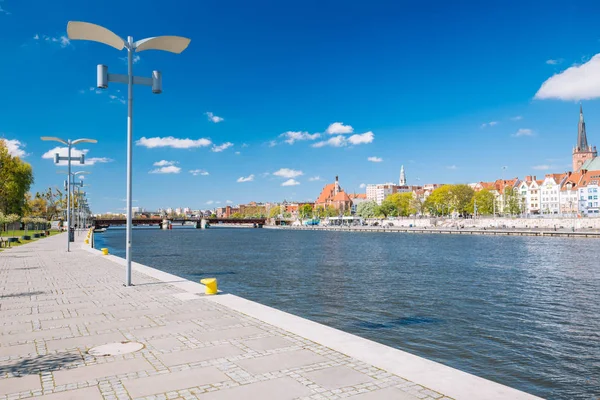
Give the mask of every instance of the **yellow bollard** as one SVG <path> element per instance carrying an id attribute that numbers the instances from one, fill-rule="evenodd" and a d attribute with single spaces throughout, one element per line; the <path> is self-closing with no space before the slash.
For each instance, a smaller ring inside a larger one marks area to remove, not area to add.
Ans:
<path id="1" fill-rule="evenodd" d="M 101 250 L 103 254 L 104 255 L 108 255 L 109 253 L 108 248 L 102 248 Z"/>
<path id="2" fill-rule="evenodd" d="M 216 294 L 217 294 L 218 291 L 217 286 L 217 279 L 215 278 L 206 278 L 199 281 L 206 286 L 205 294 L 211 295 Z"/>
<path id="3" fill-rule="evenodd" d="M 89 244 L 89 240 L 87 239 L 85 239 L 85 244 Z"/>

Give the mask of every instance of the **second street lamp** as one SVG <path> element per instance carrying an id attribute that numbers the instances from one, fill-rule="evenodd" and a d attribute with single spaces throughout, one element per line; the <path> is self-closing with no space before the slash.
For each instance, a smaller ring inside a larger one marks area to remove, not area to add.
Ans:
<path id="1" fill-rule="evenodd" d="M 67 161 L 69 177 L 67 187 L 67 252 L 70 251 L 71 232 L 70 227 L 71 222 L 70 217 L 70 196 L 71 188 L 70 190 L 71 162 L 72 160 L 76 160 L 80 161 L 80 164 L 85 164 L 85 155 L 82 153 L 80 157 L 71 157 L 72 146 L 82 143 L 97 143 L 97 140 L 93 139 L 88 139 L 84 138 L 71 141 L 70 139 L 65 140 L 55 137 L 46 137 L 41 137 L 41 140 L 46 141 L 55 141 L 66 145 L 68 149 L 67 157 L 61 156 L 57 152 L 55 155 L 55 163 L 57 164 L 61 161 Z"/>
<path id="2" fill-rule="evenodd" d="M 127 151 L 127 197 L 126 250 L 126 275 L 125 286 L 131 286 L 131 257 L 132 235 L 132 150 L 133 142 L 132 138 L 133 94 L 133 85 L 138 84 L 152 87 L 152 92 L 159 95 L 162 91 L 162 76 L 160 71 L 153 71 L 151 78 L 143 77 L 137 77 L 133 75 L 133 53 L 148 50 L 160 50 L 178 54 L 184 51 L 190 43 L 190 39 L 178 36 L 163 36 L 147 38 L 134 42 L 133 37 L 128 36 L 126 41 L 108 29 L 98 25 L 86 22 L 70 21 L 67 26 L 67 35 L 70 40 L 87 40 L 102 43 L 119 50 L 126 49 L 128 56 L 128 75 L 108 74 L 108 67 L 104 65 L 97 65 L 97 87 L 106 90 L 109 82 L 124 83 L 128 84 Z"/>

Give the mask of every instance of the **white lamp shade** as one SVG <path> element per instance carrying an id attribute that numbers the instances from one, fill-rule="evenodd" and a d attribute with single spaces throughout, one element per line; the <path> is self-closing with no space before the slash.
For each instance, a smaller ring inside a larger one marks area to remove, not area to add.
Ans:
<path id="1" fill-rule="evenodd" d="M 94 24 L 85 22 L 73 21 L 69 21 L 67 27 L 68 38 L 72 40 L 87 40 L 94 41 L 106 44 L 119 50 L 122 50 L 125 46 L 125 41 L 113 32 L 101 26 Z"/>
<path id="2" fill-rule="evenodd" d="M 170 52 L 178 54 L 184 51 L 188 46 L 191 40 L 191 39 L 178 36 L 160 36 L 158 37 L 154 37 L 141 40 L 135 43 L 136 51 L 138 52 L 148 50 L 161 50 Z"/>

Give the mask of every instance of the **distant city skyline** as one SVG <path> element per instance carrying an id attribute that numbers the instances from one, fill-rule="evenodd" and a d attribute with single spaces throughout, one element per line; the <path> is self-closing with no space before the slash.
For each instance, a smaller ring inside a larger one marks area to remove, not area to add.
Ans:
<path id="1" fill-rule="evenodd" d="M 435 14 L 426 6 L 370 2 L 304 2 L 300 5 L 231 3 L 187 4 L 188 12 L 154 1 L 117 3 L 125 15 L 135 10 L 135 18 L 116 17 L 109 6 L 100 9 L 84 4 L 40 3 L 35 8 L 14 0 L 4 0 L 0 14 L 0 48 L 8 61 L 0 65 L 4 96 L 0 100 L 0 107 L 6 111 L 0 124 L 0 137 L 6 139 L 11 152 L 32 164 L 36 180 L 32 192 L 63 184 L 52 154 L 65 151 L 38 140 L 42 136 L 98 138 L 99 144 L 76 149 L 86 154 L 91 208 L 94 212 L 121 211 L 125 205 L 125 92 L 114 84 L 104 91 L 95 88 L 96 64 L 105 63 L 114 73 L 125 73 L 124 55 L 96 43 L 68 41 L 65 31 L 68 19 L 100 23 L 122 36 L 181 35 L 193 39 L 187 51 L 177 56 L 143 51 L 135 60 L 134 73 L 147 76 L 154 68 L 163 72 L 163 94 L 155 95 L 143 88 L 135 88 L 134 204 L 152 210 L 173 205 L 198 209 L 257 201 L 312 201 L 338 174 L 347 193 L 364 193 L 366 184 L 398 181 L 399 168 L 404 165 L 408 184 L 467 183 L 570 171 L 572 163 L 570 150 L 576 145 L 579 104 L 583 102 L 589 144 L 600 144 L 600 53 L 594 17 L 600 9 L 595 2 L 548 4 L 542 10 L 535 4 L 439 3 Z M 150 23 L 160 5 L 163 25 Z"/>

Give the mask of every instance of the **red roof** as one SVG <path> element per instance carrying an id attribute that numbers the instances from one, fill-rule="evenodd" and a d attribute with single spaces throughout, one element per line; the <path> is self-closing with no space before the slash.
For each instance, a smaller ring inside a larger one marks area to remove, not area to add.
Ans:
<path id="1" fill-rule="evenodd" d="M 323 189 L 316 201 L 315 203 L 318 204 L 323 204 L 332 199 L 335 188 L 335 184 L 327 184 Z"/>
<path id="2" fill-rule="evenodd" d="M 350 197 L 343 191 L 340 191 L 334 196 L 333 201 L 340 201 L 347 202 L 351 201 Z"/>

